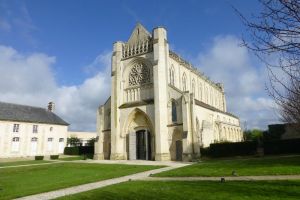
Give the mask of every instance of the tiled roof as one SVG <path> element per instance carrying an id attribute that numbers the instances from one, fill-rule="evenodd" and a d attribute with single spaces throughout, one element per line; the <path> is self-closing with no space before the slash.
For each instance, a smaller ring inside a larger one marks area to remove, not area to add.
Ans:
<path id="1" fill-rule="evenodd" d="M 28 106 L 26 105 L 13 104 L 11 103 L 0 102 L 0 120 L 9 121 L 17 121 L 24 122 L 41 123 L 50 124 L 65 125 L 67 126 L 70 125 L 54 113 L 44 108 Z"/>

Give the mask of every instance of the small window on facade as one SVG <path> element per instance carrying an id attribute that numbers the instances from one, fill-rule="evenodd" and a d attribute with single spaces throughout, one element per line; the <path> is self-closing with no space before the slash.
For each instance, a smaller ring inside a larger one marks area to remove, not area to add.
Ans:
<path id="1" fill-rule="evenodd" d="M 176 105 L 175 101 L 172 101 L 172 122 L 177 122 L 177 112 Z"/>
<path id="2" fill-rule="evenodd" d="M 52 142 L 53 140 L 53 138 L 48 138 L 48 142 Z"/>
<path id="3" fill-rule="evenodd" d="M 37 142 L 38 138 L 36 137 L 34 137 L 30 140 L 33 142 Z"/>
<path id="4" fill-rule="evenodd" d="M 38 125 L 33 125 L 33 133 L 38 133 Z"/>
<path id="5" fill-rule="evenodd" d="M 53 130 L 53 127 L 50 127 L 50 132 L 54 131 Z"/>
<path id="6" fill-rule="evenodd" d="M 19 124 L 14 124 L 13 128 L 13 132 L 19 132 Z"/>
<path id="7" fill-rule="evenodd" d="M 59 138 L 59 142 L 64 142 L 64 138 Z"/>
<path id="8" fill-rule="evenodd" d="M 14 142 L 19 142 L 19 137 L 15 137 L 11 140 Z"/>

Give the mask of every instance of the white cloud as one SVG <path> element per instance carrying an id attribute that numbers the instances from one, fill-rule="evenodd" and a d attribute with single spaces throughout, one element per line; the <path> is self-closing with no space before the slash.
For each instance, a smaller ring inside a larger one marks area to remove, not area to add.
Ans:
<path id="1" fill-rule="evenodd" d="M 52 67 L 55 63 L 55 57 L 52 57 L 45 54 L 35 53 L 28 55 L 23 54 L 10 47 L 4 46 L 0 46 L 0 101 L 3 101 L 44 107 L 46 108 L 48 101 L 54 101 L 56 105 L 56 113 L 71 124 L 71 129 L 76 130 L 95 130 L 96 118 L 96 113 L 97 107 L 105 101 L 109 97 L 110 89 L 110 77 L 108 72 L 110 68 L 110 53 L 101 54 L 92 62 L 91 66 L 93 66 L 93 76 L 89 77 L 81 85 L 65 86 L 61 86 L 57 84 Z"/>
<path id="2" fill-rule="evenodd" d="M 278 117 L 275 110 L 275 105 L 272 99 L 267 94 L 265 87 L 265 83 L 268 78 L 266 70 L 262 64 L 258 62 L 253 56 L 251 56 L 246 48 L 240 46 L 241 42 L 237 37 L 229 35 L 225 36 L 219 36 L 214 39 L 211 47 L 205 52 L 199 55 L 196 61 L 198 69 L 206 74 L 216 82 L 220 82 L 224 83 L 227 102 L 228 111 L 233 113 L 240 117 L 242 123 L 246 122 L 248 128 L 259 128 L 266 129 L 268 124 L 273 123 L 278 121 Z"/>

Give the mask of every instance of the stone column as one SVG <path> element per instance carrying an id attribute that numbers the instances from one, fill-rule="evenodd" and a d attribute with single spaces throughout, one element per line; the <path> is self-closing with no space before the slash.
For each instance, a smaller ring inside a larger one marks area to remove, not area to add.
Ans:
<path id="1" fill-rule="evenodd" d="M 118 42 L 114 43 L 111 67 L 111 78 L 112 82 L 111 87 L 111 158 L 109 159 L 115 160 L 119 160 L 126 159 L 126 152 L 124 152 L 124 140 L 125 139 L 121 138 L 120 131 L 120 125 L 119 121 L 120 113 L 119 108 L 121 100 L 121 96 L 123 93 L 120 88 L 121 74 L 121 70 L 122 48 L 123 43 L 121 42 Z"/>
<path id="2" fill-rule="evenodd" d="M 167 113 L 167 97 L 168 99 L 167 92 L 167 76 L 169 53 L 169 48 L 167 40 L 167 33 L 165 29 L 161 27 L 158 27 L 153 30 L 153 50 L 154 62 L 153 71 L 154 93 L 155 115 L 155 139 L 156 151 L 155 160 L 170 160 L 170 155 L 168 142 Z"/>
<path id="3" fill-rule="evenodd" d="M 193 94 L 190 94 L 190 99 L 191 97 L 190 104 L 190 108 L 191 126 L 191 130 L 190 128 L 191 133 L 189 138 L 192 144 L 192 157 L 195 158 L 200 158 L 200 144 L 198 140 L 197 130 L 196 123 L 196 117 L 194 112 L 196 108 L 195 107 L 195 94 L 191 93 Z"/>
<path id="4" fill-rule="evenodd" d="M 190 106 L 191 106 L 190 98 L 188 93 L 184 93 L 182 99 L 182 113 L 183 131 L 182 145 L 183 147 L 183 153 L 182 157 L 183 161 L 191 161 L 192 159 L 192 154 L 193 150 L 192 145 L 192 133 L 191 120 L 191 115 L 190 110 L 191 110 Z"/>
<path id="5" fill-rule="evenodd" d="M 98 141 L 95 142 L 95 150 L 94 159 L 97 160 L 104 160 L 103 143 L 104 136 L 102 131 L 104 130 L 104 106 L 101 106 L 97 111 L 96 121 L 97 129 L 97 137 Z"/>

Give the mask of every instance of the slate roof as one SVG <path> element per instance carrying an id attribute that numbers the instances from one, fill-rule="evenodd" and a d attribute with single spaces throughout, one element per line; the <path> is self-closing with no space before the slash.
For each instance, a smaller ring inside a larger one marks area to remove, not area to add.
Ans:
<path id="1" fill-rule="evenodd" d="M 55 124 L 60 125 L 64 125 L 68 126 L 69 124 L 54 113 L 44 108 L 36 107 L 29 106 L 25 105 L 14 104 L 10 103 L 0 102 L 0 120 L 9 121 L 29 122 L 36 123 Z"/>
<path id="2" fill-rule="evenodd" d="M 195 99 L 195 104 L 208 109 L 214 111 L 228 115 L 237 119 L 239 118 L 231 113 L 222 111 L 218 109 L 203 102 Z"/>

